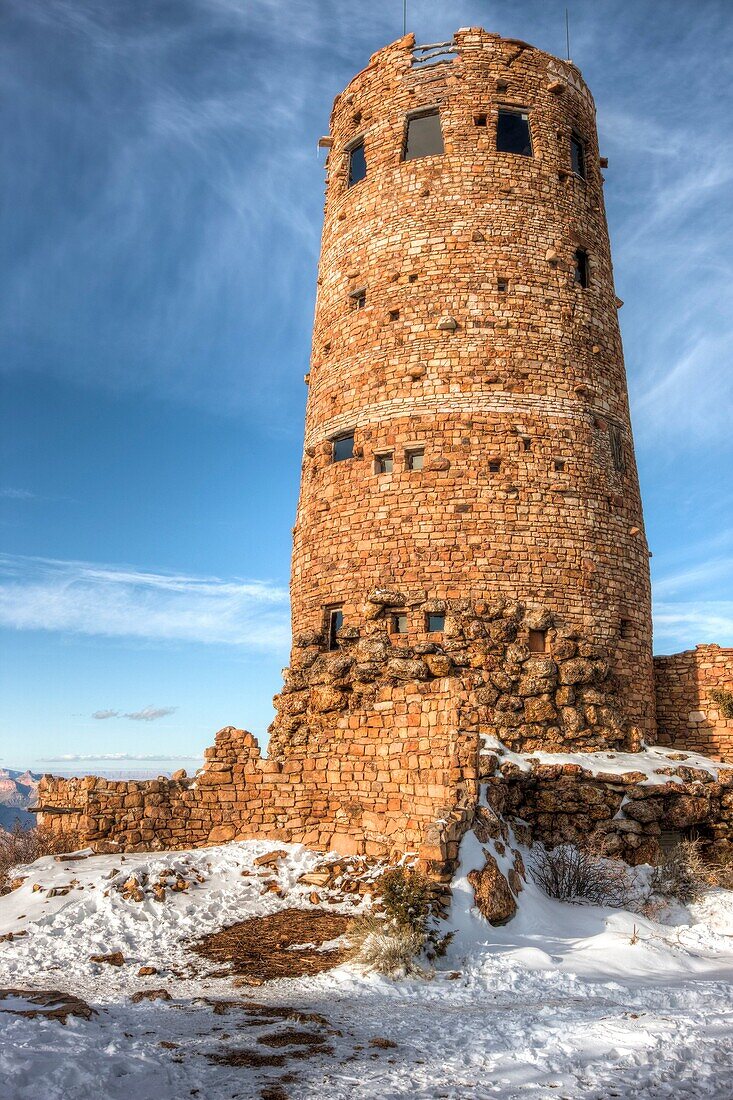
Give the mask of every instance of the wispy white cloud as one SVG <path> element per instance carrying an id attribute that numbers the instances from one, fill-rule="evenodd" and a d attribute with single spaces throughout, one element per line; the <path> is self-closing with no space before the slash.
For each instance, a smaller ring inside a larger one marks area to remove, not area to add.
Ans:
<path id="1" fill-rule="evenodd" d="M 38 761 L 46 763 L 91 762 L 108 762 L 151 761 L 160 762 L 199 761 L 203 758 L 196 756 L 174 755 L 118 753 L 82 754 L 71 753 L 57 756 L 51 756 L 37 757 Z"/>
<path id="2" fill-rule="evenodd" d="M 35 494 L 29 491 L 22 489 L 9 487 L 0 489 L 0 499 L 23 500 L 28 500 L 35 499 Z"/>
<path id="3" fill-rule="evenodd" d="M 108 709 L 95 711 L 91 716 L 93 719 L 102 720 L 121 717 L 129 720 L 150 722 L 166 717 L 176 712 L 177 707 L 156 707 L 149 705 L 136 712 L 128 712 L 124 713 L 117 710 Z"/>
<path id="4" fill-rule="evenodd" d="M 287 590 L 269 582 L 144 572 L 128 568 L 82 562 L 0 555 L 0 625 L 19 630 L 41 630 L 76 634 L 145 639 L 155 641 L 229 645 L 271 650 L 284 650 L 289 639 Z M 146 710 L 126 715 L 134 720 L 147 720 Z"/>
<path id="5" fill-rule="evenodd" d="M 655 652 L 672 652 L 704 643 L 716 643 L 722 646 L 733 646 L 733 601 L 728 600 L 714 601 L 696 601 L 675 602 L 655 601 L 653 610 L 654 620 Z"/>

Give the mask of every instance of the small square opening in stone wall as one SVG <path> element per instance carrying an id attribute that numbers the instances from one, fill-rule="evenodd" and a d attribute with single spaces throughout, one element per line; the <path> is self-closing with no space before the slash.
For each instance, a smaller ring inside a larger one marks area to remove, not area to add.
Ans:
<path id="1" fill-rule="evenodd" d="M 332 651 L 339 648 L 339 644 L 338 633 L 341 629 L 343 625 L 343 611 L 341 607 L 332 607 L 326 609 L 327 629 L 328 649 Z"/>
<path id="2" fill-rule="evenodd" d="M 354 445 L 354 431 L 344 434 L 332 440 L 332 459 L 333 463 L 351 459 L 353 457 Z"/>
<path id="3" fill-rule="evenodd" d="M 408 470 L 418 471 L 423 469 L 424 457 L 424 449 L 415 449 L 406 451 L 405 456 L 405 463 Z"/>
<path id="4" fill-rule="evenodd" d="M 496 141 L 497 151 L 518 155 L 531 157 L 533 154 L 528 113 L 520 110 L 505 108 L 500 108 L 498 114 Z"/>
<path id="5" fill-rule="evenodd" d="M 577 249 L 575 255 L 574 282 L 584 289 L 589 287 L 589 263 L 587 250 L 582 249 Z"/>
<path id="6" fill-rule="evenodd" d="M 364 287 L 350 293 L 350 297 L 352 308 L 359 310 L 364 309 L 366 305 L 366 290 Z"/>
<path id="7" fill-rule="evenodd" d="M 430 633 L 444 632 L 445 622 L 445 617 L 444 613 L 426 613 L 426 631 Z"/>
<path id="8" fill-rule="evenodd" d="M 403 159 L 407 161 L 427 156 L 443 154 L 444 148 L 439 113 L 438 109 L 431 109 L 408 117 L 407 119 Z"/>
<path id="9" fill-rule="evenodd" d="M 573 173 L 583 179 L 586 179 L 586 166 L 585 147 L 583 141 L 578 134 L 574 133 L 571 136 L 570 152 L 571 150 L 571 165 Z"/>
<path id="10" fill-rule="evenodd" d="M 478 127 L 487 127 L 487 116 L 485 113 L 481 113 L 474 116 L 474 125 Z"/>
<path id="11" fill-rule="evenodd" d="M 508 292 L 508 280 L 502 276 L 497 279 L 497 289 L 498 293 L 504 294 Z"/>
<path id="12" fill-rule="evenodd" d="M 530 630 L 528 638 L 528 647 L 531 653 L 546 653 L 547 641 L 546 631 L 542 630 Z"/>
<path id="13" fill-rule="evenodd" d="M 400 635 L 408 633 L 408 616 L 406 611 L 396 611 L 391 613 L 390 618 L 390 625 L 391 633 Z"/>
<path id="14" fill-rule="evenodd" d="M 501 469 L 501 462 L 499 458 L 494 458 L 489 460 L 488 467 L 490 473 L 499 473 Z"/>
<path id="15" fill-rule="evenodd" d="M 393 452 L 385 452 L 380 454 L 375 455 L 375 473 L 380 474 L 393 473 Z"/>
<path id="16" fill-rule="evenodd" d="M 367 167 L 365 153 L 365 149 L 363 140 L 359 140 L 347 150 L 348 160 L 348 187 L 351 187 L 366 177 Z"/>

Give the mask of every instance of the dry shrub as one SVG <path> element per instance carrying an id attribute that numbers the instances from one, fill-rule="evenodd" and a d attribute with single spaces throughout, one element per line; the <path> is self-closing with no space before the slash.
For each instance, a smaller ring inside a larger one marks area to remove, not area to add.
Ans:
<path id="1" fill-rule="evenodd" d="M 653 870 L 650 885 L 653 894 L 666 899 L 675 899 L 683 903 L 698 901 L 709 886 L 721 884 L 718 880 L 724 871 L 724 865 L 718 866 L 704 860 L 700 840 L 683 840 L 670 850 Z"/>
<path id="2" fill-rule="evenodd" d="M 400 925 L 390 920 L 383 920 L 369 913 L 356 919 L 349 933 L 349 938 L 357 948 L 357 959 L 368 968 L 390 977 L 413 975 L 425 976 L 425 971 L 417 961 L 417 957 L 423 950 L 426 940 L 426 932 L 416 930 L 404 924 Z"/>
<path id="3" fill-rule="evenodd" d="M 602 856 L 592 845 L 580 848 L 569 844 L 562 844 L 550 850 L 538 845 L 534 850 L 530 862 L 531 879 L 551 897 L 563 901 L 621 908 L 634 908 L 637 903 L 635 880 L 621 861 Z"/>
<path id="4" fill-rule="evenodd" d="M 38 827 L 24 829 L 17 820 L 10 831 L 0 829 L 0 893 L 6 893 L 10 890 L 11 872 L 14 867 L 28 864 L 43 856 L 60 852 L 65 850 L 61 841 L 48 830 Z"/>

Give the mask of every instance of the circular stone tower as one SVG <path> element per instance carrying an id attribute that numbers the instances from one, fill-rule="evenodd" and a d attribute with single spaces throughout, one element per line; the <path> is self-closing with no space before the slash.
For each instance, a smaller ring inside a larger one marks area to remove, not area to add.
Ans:
<path id="1" fill-rule="evenodd" d="M 379 51 L 335 101 L 328 138 L 327 187 L 301 483 L 292 562 L 293 667 L 285 695 L 313 684 L 303 669 L 323 668 L 322 654 L 338 649 L 337 691 L 380 678 L 379 661 L 403 654 L 401 680 L 432 656 L 428 677 L 450 670 L 467 688 L 461 721 L 524 748 L 631 746 L 654 732 L 649 571 L 617 314 L 593 99 L 576 67 L 525 44 L 472 28 L 459 31 L 451 43 L 417 48 L 411 35 Z M 281 751 L 306 719 L 304 702 L 277 718 L 272 751 Z M 358 644 L 350 673 L 342 658 Z M 355 707 L 354 695 L 333 709 Z"/>

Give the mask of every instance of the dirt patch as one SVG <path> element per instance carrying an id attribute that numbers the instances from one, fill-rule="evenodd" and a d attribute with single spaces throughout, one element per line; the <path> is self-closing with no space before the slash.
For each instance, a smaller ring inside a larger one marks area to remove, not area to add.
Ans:
<path id="1" fill-rule="evenodd" d="M 56 1019 L 65 1025 L 69 1016 L 75 1016 L 88 1021 L 95 1012 L 85 1001 L 68 993 L 52 990 L 44 991 L 0 988 L 0 1001 L 6 1001 L 5 1005 L 0 1005 L 0 1011 L 5 1011 L 27 1018 L 38 1018 Z"/>
<path id="2" fill-rule="evenodd" d="M 346 960 L 352 952 L 347 948 L 317 950 L 321 945 L 336 939 L 347 931 L 353 919 L 345 915 L 318 910 L 302 910 L 293 908 L 235 924 L 218 932 L 203 937 L 191 946 L 193 951 L 211 961 L 230 964 L 232 970 L 246 981 L 260 982 L 269 980 L 313 975 L 334 968 Z"/>
<path id="3" fill-rule="evenodd" d="M 296 1029 L 287 1029 L 262 1036 L 258 1039 L 258 1043 L 273 1047 L 302 1046 L 323 1046 L 326 1042 L 326 1038 L 319 1034 Z"/>

